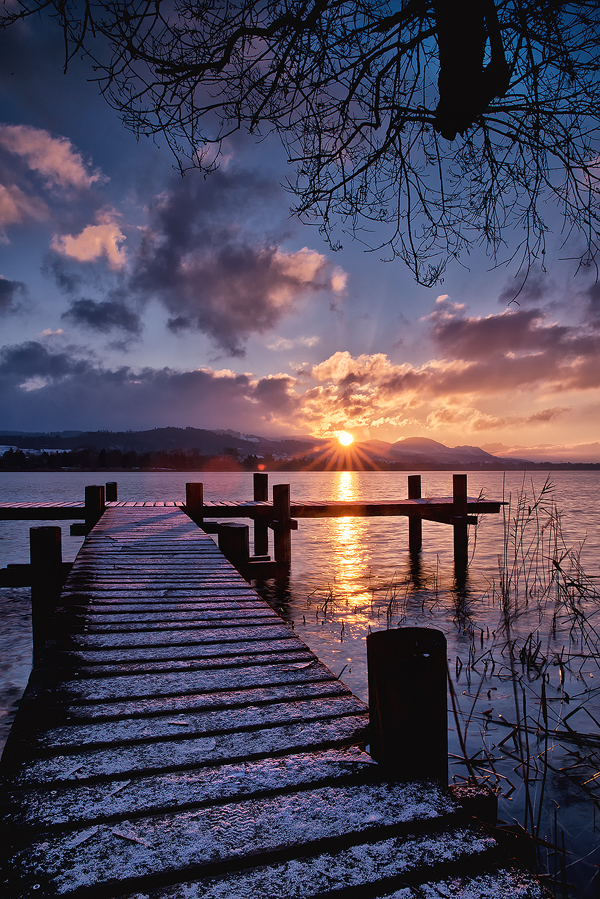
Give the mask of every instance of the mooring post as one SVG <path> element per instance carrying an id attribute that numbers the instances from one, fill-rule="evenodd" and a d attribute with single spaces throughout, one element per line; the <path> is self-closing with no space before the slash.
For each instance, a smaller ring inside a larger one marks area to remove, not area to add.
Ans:
<path id="1" fill-rule="evenodd" d="M 456 572 L 461 572 L 466 569 L 468 562 L 468 529 L 467 506 L 467 474 L 454 474 L 453 479 L 453 521 L 454 543 L 454 559 Z"/>
<path id="2" fill-rule="evenodd" d="M 446 640 L 442 632 L 434 629 L 406 627 L 374 632 L 367 636 L 367 646 L 370 734 L 370 751 L 373 758 L 388 769 L 392 776 L 400 780 L 435 779 L 448 783 L 447 691 Z"/>
<path id="3" fill-rule="evenodd" d="M 273 485 L 273 510 L 274 554 L 275 560 L 282 574 L 285 575 L 285 571 L 289 572 L 291 565 L 291 527 L 292 529 L 290 506 L 290 484 L 285 484 Z"/>
<path id="4" fill-rule="evenodd" d="M 219 548 L 225 557 L 237 568 L 248 564 L 249 560 L 249 526 L 241 523 L 233 522 L 219 524 L 218 533 L 218 542 Z"/>
<path id="5" fill-rule="evenodd" d="M 203 522 L 203 482 L 186 483 L 186 495 L 185 510 L 188 515 L 197 525 L 202 526 Z"/>
<path id="6" fill-rule="evenodd" d="M 35 660 L 47 638 L 50 621 L 60 596 L 63 581 L 62 574 L 62 536 L 60 526 L 30 527 L 31 598 L 33 651 Z"/>
<path id="7" fill-rule="evenodd" d="M 409 552 L 412 554 L 419 553 L 422 548 L 422 518 L 415 516 L 409 516 Z M 421 499 L 421 475 L 410 475 L 408 478 L 408 499 Z"/>
<path id="8" fill-rule="evenodd" d="M 92 529 L 102 516 L 105 510 L 105 489 L 103 485 L 90 485 L 85 487 L 85 524 L 88 531 Z"/>
<path id="9" fill-rule="evenodd" d="M 105 502 L 116 502 L 118 499 L 118 486 L 117 482 L 113 481 L 114 482 L 106 482 L 105 489 Z"/>
<path id="10" fill-rule="evenodd" d="M 268 554 L 268 523 L 266 519 L 256 517 L 254 520 L 254 552 L 255 556 L 264 556 Z M 253 501 L 260 502 L 268 501 L 268 473 L 256 472 L 253 475 Z"/>

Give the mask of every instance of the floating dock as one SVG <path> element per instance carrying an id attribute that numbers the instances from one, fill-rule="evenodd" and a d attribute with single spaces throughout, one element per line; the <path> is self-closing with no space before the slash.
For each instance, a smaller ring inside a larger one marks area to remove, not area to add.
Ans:
<path id="1" fill-rule="evenodd" d="M 249 586 L 206 535 L 175 505 L 156 504 L 110 506 L 91 530 L 67 578 L 14 723 L 2 761 L 5 866 L 0 891 L 4 899 L 67 897 L 78 899 L 320 899 L 446 897 L 533 899 L 545 895 L 536 880 L 511 866 L 491 836 L 478 825 L 440 782 L 401 783 L 390 777 L 368 755 L 368 711 Z"/>

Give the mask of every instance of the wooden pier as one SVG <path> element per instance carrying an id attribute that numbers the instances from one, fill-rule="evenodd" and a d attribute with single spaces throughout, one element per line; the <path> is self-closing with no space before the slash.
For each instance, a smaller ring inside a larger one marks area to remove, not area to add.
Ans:
<path id="1" fill-rule="evenodd" d="M 84 542 L 50 620 L 2 759 L 5 858 L 0 893 L 7 899 L 70 897 L 77 899 L 321 899 L 447 897 L 535 899 L 545 894 L 534 879 L 512 867 L 487 831 L 474 822 L 442 783 L 424 780 L 405 782 L 368 755 L 368 710 L 316 657 L 235 571 L 208 536 L 177 506 L 128 504 L 107 508 Z"/>
<path id="2" fill-rule="evenodd" d="M 117 501 L 117 483 L 109 482 L 105 487 L 101 485 L 86 487 L 84 502 L 41 503 L 23 502 L 0 503 L 0 520 L 71 520 L 84 519 L 85 523 L 71 525 L 71 534 L 86 535 L 107 508 L 182 508 L 205 531 L 220 532 L 215 520 L 232 519 L 250 519 L 254 526 L 254 558 L 250 557 L 249 538 L 244 534 L 238 534 L 237 543 L 230 534 L 224 533 L 223 547 L 226 554 L 248 578 L 275 576 L 275 569 L 258 565 L 268 560 L 268 528 L 273 530 L 273 553 L 279 576 L 284 576 L 291 563 L 291 531 L 298 528 L 298 519 L 349 517 L 407 517 L 409 521 L 409 551 L 414 554 L 422 550 L 422 522 L 429 521 L 452 525 L 454 535 L 454 555 L 457 573 L 464 572 L 468 557 L 468 526 L 476 523 L 479 514 L 498 514 L 504 502 L 477 497 L 469 497 L 467 493 L 467 474 L 453 474 L 453 492 L 451 496 L 437 497 L 422 497 L 421 475 L 408 475 L 408 498 L 400 501 L 360 502 L 291 500 L 289 484 L 273 485 L 273 501 L 268 501 L 268 474 L 254 473 L 254 499 L 247 501 L 204 501 L 203 483 L 187 483 L 185 501 Z M 16 572 L 12 582 L 5 569 L 0 584 L 19 583 Z M 249 568 L 250 561 L 257 563 Z"/>

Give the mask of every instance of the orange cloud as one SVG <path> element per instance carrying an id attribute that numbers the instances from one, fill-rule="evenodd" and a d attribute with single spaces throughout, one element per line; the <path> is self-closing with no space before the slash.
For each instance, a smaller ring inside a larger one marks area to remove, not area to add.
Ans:
<path id="1" fill-rule="evenodd" d="M 74 149 L 70 141 L 63 137 L 52 137 L 48 131 L 27 126 L 1 124 L 0 129 L 0 146 L 23 159 L 29 168 L 45 177 L 47 185 L 79 189 L 89 188 L 93 183 L 105 179 L 98 170 L 89 171 L 82 158 L 81 154 Z"/>
<path id="2" fill-rule="evenodd" d="M 0 229 L 4 229 L 8 225 L 21 223 L 26 220 L 42 220 L 48 216 L 48 210 L 46 204 L 40 199 L 26 195 L 20 188 L 15 185 L 4 186 L 0 184 Z"/>
<path id="3" fill-rule="evenodd" d="M 116 214 L 112 212 L 106 212 L 98 215 L 98 224 L 87 226 L 78 236 L 66 235 L 55 235 L 51 243 L 51 248 L 59 254 L 76 260 L 80 262 L 93 262 L 105 257 L 111 269 L 121 269 L 126 263 L 127 259 L 126 250 L 120 246 L 126 239 L 120 228 L 116 218 Z"/>

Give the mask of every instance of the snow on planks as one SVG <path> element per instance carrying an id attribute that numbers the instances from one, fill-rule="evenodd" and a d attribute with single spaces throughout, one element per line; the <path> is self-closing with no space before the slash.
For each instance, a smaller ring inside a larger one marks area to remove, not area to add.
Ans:
<path id="1" fill-rule="evenodd" d="M 22 701 L 2 762 L 7 855 L 1 894 L 8 899 L 57 896 L 108 899 L 274 899 L 316 897 L 382 897 L 406 899 L 413 896 L 542 897 L 542 891 L 534 880 L 506 866 L 494 841 L 467 818 L 442 786 L 431 783 L 402 784 L 384 779 L 364 749 L 368 717 L 365 705 L 329 672 L 224 559 L 213 542 L 177 507 L 121 507 L 109 509 L 85 541 L 64 590 L 52 633 Z"/>

